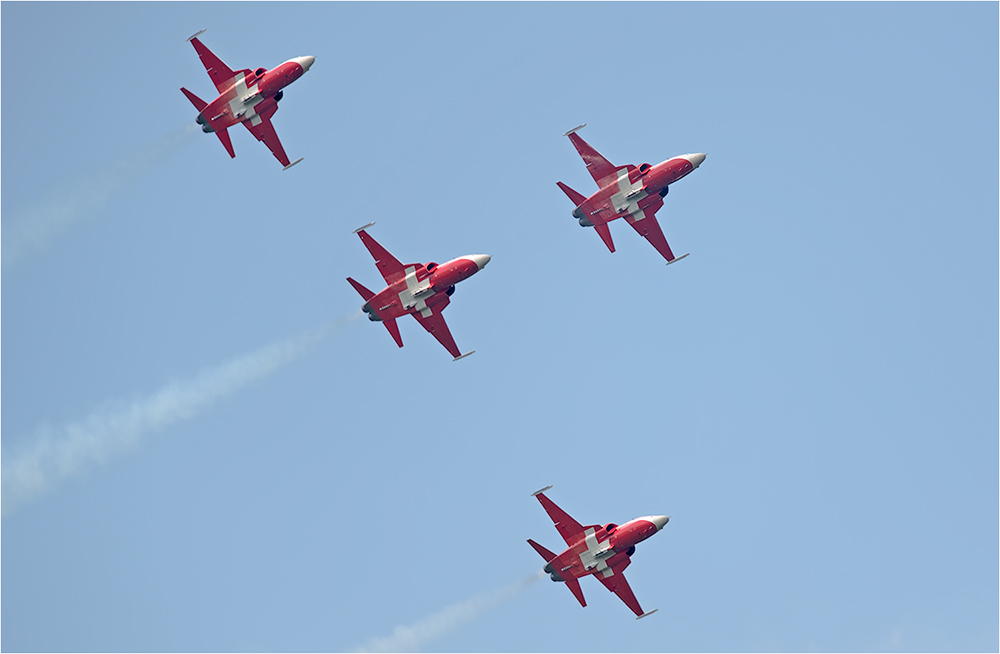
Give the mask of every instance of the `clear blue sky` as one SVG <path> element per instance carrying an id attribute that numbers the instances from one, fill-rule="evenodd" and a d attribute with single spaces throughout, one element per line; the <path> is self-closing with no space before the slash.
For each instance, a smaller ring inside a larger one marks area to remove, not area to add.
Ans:
<path id="1" fill-rule="evenodd" d="M 998 650 L 998 5 L 994 3 L 398 4 L 4 3 L 2 11 L 3 139 L 2 649 L 7 650 L 348 650 L 525 579 L 543 564 L 524 539 L 557 549 L 560 538 L 530 492 L 552 483 L 551 497 L 583 524 L 671 514 L 665 531 L 640 546 L 627 575 L 644 608 L 661 610 L 641 623 L 595 580 L 583 580 L 588 608 L 545 579 L 417 643 L 437 651 Z M 673 188 L 659 217 L 675 252 L 693 255 L 671 268 L 624 224 L 613 224 L 615 255 L 573 219 L 557 179 L 583 192 L 595 188 L 563 131 L 585 121 L 583 136 L 615 164 L 654 162 L 687 152 L 709 153 L 701 168 Z M 373 235 L 403 261 L 441 261 L 473 252 L 493 255 L 487 269 L 459 286 L 446 315 L 460 348 L 479 352 L 458 364 L 413 321 L 402 322 L 403 350 L 378 325 L 350 318 L 362 303 L 344 277 L 377 287 L 381 277 L 352 229 L 374 220 Z M 274 123 L 290 157 L 306 160 L 288 173 L 244 129 L 233 129 L 234 161 L 214 137 L 189 130 L 196 113 L 178 88 L 211 97 L 211 83 L 186 38 L 204 27 L 203 41 L 233 68 L 272 67 L 294 56 L 315 55 L 316 64 L 286 92 Z M 12 465 L 48 455 L 47 487 L 20 497 Z M 322 341 L 279 356 L 267 347 L 340 320 Z M 251 356 L 261 366 L 252 383 L 221 390 L 214 384 Z"/>

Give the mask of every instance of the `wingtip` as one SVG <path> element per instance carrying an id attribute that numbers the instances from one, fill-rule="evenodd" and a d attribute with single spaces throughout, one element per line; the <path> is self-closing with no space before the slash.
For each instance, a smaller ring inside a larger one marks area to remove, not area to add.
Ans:
<path id="1" fill-rule="evenodd" d="M 572 134 L 581 129 L 587 125 L 588 124 L 584 123 L 566 132 L 563 136 L 568 136 Z"/>
<path id="2" fill-rule="evenodd" d="M 376 223 L 374 221 L 365 225 L 354 230 L 353 231 L 352 233 L 356 234 L 363 231 L 372 226 Z"/>
<path id="3" fill-rule="evenodd" d="M 196 38 L 202 34 L 207 31 L 207 28 L 201 30 L 195 34 L 191 36 L 186 39 L 186 42 L 189 42 Z"/>
<path id="4" fill-rule="evenodd" d="M 553 488 L 553 484 L 548 486 L 535 492 L 530 495 L 532 496 L 536 496 L 544 492 Z"/>

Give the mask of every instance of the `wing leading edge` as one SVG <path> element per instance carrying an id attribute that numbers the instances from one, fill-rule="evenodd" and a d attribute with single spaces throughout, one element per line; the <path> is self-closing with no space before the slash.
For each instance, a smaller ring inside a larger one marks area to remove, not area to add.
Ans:
<path id="1" fill-rule="evenodd" d="M 258 141 L 262 141 L 285 168 L 289 168 L 295 164 L 290 162 L 272 124 L 271 119 L 278 109 L 278 104 L 274 105 L 255 118 L 243 121 L 243 125 L 256 137 Z M 297 163 L 302 160 L 301 158 L 294 163 Z"/>
<path id="2" fill-rule="evenodd" d="M 188 39 L 192 44 L 199 56 L 201 61 L 217 90 L 221 93 L 230 85 L 236 73 L 230 68 L 216 55 L 206 46 L 199 41 L 198 36 L 206 30 L 202 31 Z"/>
<path id="3" fill-rule="evenodd" d="M 626 559 L 622 564 L 617 565 L 610 569 L 611 573 L 609 576 L 595 575 L 603 585 L 616 595 L 634 612 L 638 619 L 654 613 L 659 609 L 655 609 L 645 614 L 628 583 L 623 573 L 624 569 L 630 564 L 630 559 Z"/>
<path id="4" fill-rule="evenodd" d="M 599 187 L 603 188 L 617 180 L 619 171 L 624 170 L 630 171 L 636 168 L 631 165 L 615 166 L 575 132 L 585 125 L 581 126 L 566 133 L 586 165 L 588 171 Z"/>
<path id="5" fill-rule="evenodd" d="M 685 254 L 680 257 L 675 257 L 668 243 L 655 215 L 658 210 L 663 206 L 663 201 L 659 201 L 647 207 L 643 210 L 628 215 L 626 220 L 638 234 L 647 240 L 667 261 L 668 265 L 689 255 Z"/>
<path id="6" fill-rule="evenodd" d="M 441 312 L 450 302 L 447 296 L 440 303 L 426 309 L 429 312 L 426 316 L 419 312 L 411 314 L 425 330 L 437 339 L 452 355 L 456 360 L 462 357 L 462 356 Z"/>
<path id="7" fill-rule="evenodd" d="M 372 223 L 356 231 L 364 244 L 375 260 L 376 266 L 387 284 L 390 285 L 404 278 L 406 273 L 403 264 L 390 253 L 364 230 L 375 223 Z"/>
<path id="8" fill-rule="evenodd" d="M 563 538 L 567 545 L 572 545 L 579 541 L 584 535 L 584 527 L 564 511 L 548 498 L 541 491 L 535 494 L 536 497 L 554 523 L 555 527 Z"/>

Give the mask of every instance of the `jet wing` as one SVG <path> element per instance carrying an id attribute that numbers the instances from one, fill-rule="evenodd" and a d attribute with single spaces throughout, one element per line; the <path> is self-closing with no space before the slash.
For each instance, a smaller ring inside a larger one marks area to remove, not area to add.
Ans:
<path id="1" fill-rule="evenodd" d="M 231 69 L 196 37 L 191 38 L 190 40 L 201 60 L 208 74 L 220 93 L 230 86 L 236 73 Z M 249 69 L 240 72 L 250 73 Z"/>
<path id="2" fill-rule="evenodd" d="M 444 301 L 440 304 L 436 304 L 433 308 L 429 307 L 422 312 L 412 314 L 425 330 L 433 336 L 451 353 L 453 357 L 458 358 L 461 354 L 453 338 L 442 314 L 443 309 L 450 303 L 450 299 L 446 296 Z"/>
<path id="3" fill-rule="evenodd" d="M 639 235 L 645 238 L 670 264 L 675 258 L 658 222 L 655 216 L 656 211 L 660 209 L 663 205 L 662 199 L 658 199 L 658 201 L 642 210 L 631 213 L 626 217 L 627 221 Z"/>
<path id="4" fill-rule="evenodd" d="M 278 108 L 276 103 L 262 113 L 255 117 L 248 120 L 243 121 L 243 124 L 257 139 L 265 144 L 279 161 L 287 168 L 291 165 L 287 156 L 270 120 L 276 112 Z"/>
<path id="5" fill-rule="evenodd" d="M 623 563 L 605 571 L 606 576 L 599 574 L 596 575 L 603 585 L 618 596 L 638 617 L 642 617 L 644 614 L 627 581 L 623 574 L 624 569 L 630 564 L 630 559 L 626 559 Z"/>
<path id="6" fill-rule="evenodd" d="M 388 285 L 390 285 L 404 278 L 406 274 L 405 269 L 402 263 L 392 255 L 363 229 L 359 229 L 357 233 L 375 260 L 377 267 Z"/>
<path id="7" fill-rule="evenodd" d="M 566 543 L 571 546 L 580 541 L 584 536 L 584 527 L 540 492 L 536 496 L 539 501 L 554 523 L 557 530 L 563 538 Z"/>
<path id="8" fill-rule="evenodd" d="M 588 170 L 599 187 L 602 188 L 617 180 L 620 170 L 632 171 L 636 167 L 631 165 L 616 166 L 606 159 L 575 132 L 571 132 L 567 135 L 586 164 Z"/>

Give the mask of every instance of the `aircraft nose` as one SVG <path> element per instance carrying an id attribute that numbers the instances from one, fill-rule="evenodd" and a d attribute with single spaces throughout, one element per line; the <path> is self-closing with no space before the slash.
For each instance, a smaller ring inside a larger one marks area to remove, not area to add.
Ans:
<path id="1" fill-rule="evenodd" d="M 479 270 L 481 270 L 489 263 L 491 259 L 491 255 L 480 254 L 482 255 L 472 255 L 468 257 L 477 264 Z"/>
<path id="2" fill-rule="evenodd" d="M 691 154 L 685 156 L 692 164 L 694 168 L 698 168 L 702 164 L 706 157 L 706 154 L 702 153 Z"/>
<path id="3" fill-rule="evenodd" d="M 669 520 L 669 516 L 651 516 L 651 522 L 656 525 L 658 530 L 662 530 L 665 525 Z"/>
<path id="4" fill-rule="evenodd" d="M 298 57 L 294 59 L 303 69 L 303 72 L 307 72 L 315 60 L 315 56 L 305 56 L 301 57 Z"/>

